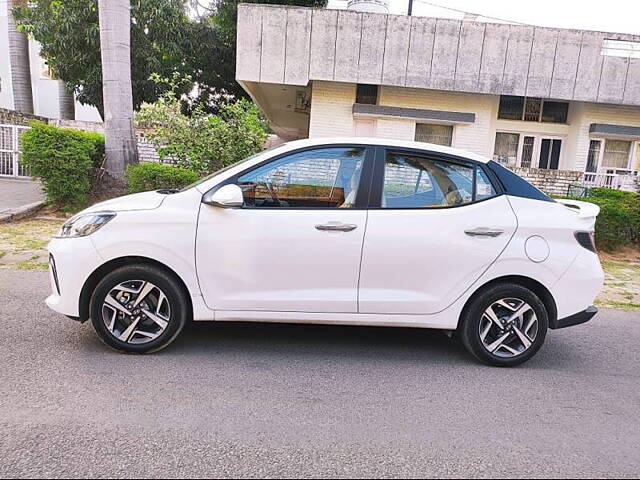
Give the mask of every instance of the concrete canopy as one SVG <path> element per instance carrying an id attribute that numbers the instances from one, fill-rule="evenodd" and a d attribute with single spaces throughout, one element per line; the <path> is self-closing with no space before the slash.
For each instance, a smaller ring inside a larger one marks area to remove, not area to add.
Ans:
<path id="1" fill-rule="evenodd" d="M 640 59 L 608 55 L 603 46 L 604 39 L 640 42 L 640 35 L 557 29 L 523 25 L 501 24 L 320 9 L 252 4 L 240 4 L 238 14 L 238 49 L 236 77 L 244 86 L 248 82 L 303 86 L 314 80 L 370 84 L 492 94 L 514 95 L 626 105 L 640 105 Z"/>

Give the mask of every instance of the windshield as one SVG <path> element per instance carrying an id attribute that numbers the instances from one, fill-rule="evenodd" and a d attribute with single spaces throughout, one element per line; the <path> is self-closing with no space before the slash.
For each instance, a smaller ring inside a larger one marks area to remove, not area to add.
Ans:
<path id="1" fill-rule="evenodd" d="M 181 189 L 180 192 L 185 191 L 197 186 L 206 181 L 239 165 L 252 159 L 261 154 L 265 151 L 261 151 L 250 156 L 244 159 L 227 166 L 200 179 Z"/>

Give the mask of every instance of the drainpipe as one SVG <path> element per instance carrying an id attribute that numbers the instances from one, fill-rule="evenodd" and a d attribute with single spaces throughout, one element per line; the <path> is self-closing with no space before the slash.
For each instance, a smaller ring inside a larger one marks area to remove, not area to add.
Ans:
<path id="1" fill-rule="evenodd" d="M 412 15 L 413 1 L 414 0 L 409 0 L 408 7 L 408 16 L 410 16 Z"/>

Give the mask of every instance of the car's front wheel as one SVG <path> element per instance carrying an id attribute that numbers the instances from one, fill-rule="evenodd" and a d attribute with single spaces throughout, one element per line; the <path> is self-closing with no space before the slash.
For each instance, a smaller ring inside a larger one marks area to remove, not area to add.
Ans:
<path id="1" fill-rule="evenodd" d="M 544 304 L 534 292 L 524 286 L 507 283 L 494 285 L 477 293 L 466 307 L 461 319 L 460 333 L 466 349 L 479 360 L 488 365 L 507 367 L 518 365 L 528 360 L 536 354 L 544 342 L 548 326 L 548 314 Z"/>
<path id="2" fill-rule="evenodd" d="M 90 308 L 92 324 L 99 338 L 107 345 L 119 351 L 133 353 L 151 353 L 161 350 L 174 341 L 184 327 L 190 310 L 187 296 L 174 277 L 160 268 L 148 265 L 133 265 L 118 268 L 104 277 L 95 288 L 91 301 Z"/>

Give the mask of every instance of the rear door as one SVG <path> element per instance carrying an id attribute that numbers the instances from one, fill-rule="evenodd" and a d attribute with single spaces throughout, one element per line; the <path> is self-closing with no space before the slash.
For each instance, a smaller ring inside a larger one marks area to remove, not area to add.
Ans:
<path id="1" fill-rule="evenodd" d="M 435 153 L 431 155 L 413 151 L 379 148 L 377 152 L 360 276 L 359 291 L 359 312 L 387 314 L 429 314 L 444 310 L 468 289 L 497 258 L 507 245 L 517 228 L 516 218 L 505 195 L 501 195 L 498 186 L 493 184 L 487 172 L 481 164 Z"/>

